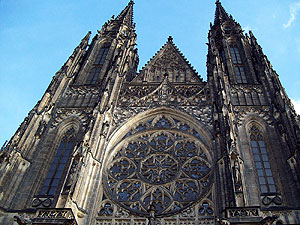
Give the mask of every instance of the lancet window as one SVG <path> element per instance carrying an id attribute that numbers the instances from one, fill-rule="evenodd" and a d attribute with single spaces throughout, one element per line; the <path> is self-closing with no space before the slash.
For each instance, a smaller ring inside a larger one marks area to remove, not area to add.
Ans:
<path id="1" fill-rule="evenodd" d="M 102 47 L 96 57 L 95 61 L 87 79 L 87 84 L 96 84 L 99 77 L 99 75 L 101 71 L 107 55 L 109 50 L 109 46 L 105 47 Z"/>
<path id="2" fill-rule="evenodd" d="M 62 139 L 59 145 L 55 155 L 51 164 L 46 178 L 44 181 L 42 188 L 40 192 L 41 195 L 56 195 L 59 190 L 66 175 L 66 171 L 68 166 L 70 162 L 72 151 L 75 145 L 74 134 L 74 130 L 73 128 L 69 130 L 68 130 L 65 135 Z"/>
<path id="3" fill-rule="evenodd" d="M 233 64 L 234 72 L 237 84 L 238 83 L 247 83 L 247 80 L 245 70 L 241 57 L 239 50 L 237 46 L 230 46 L 230 52 Z"/>
<path id="4" fill-rule="evenodd" d="M 105 169 L 104 180 L 107 196 L 120 206 L 132 212 L 144 215 L 148 215 L 150 209 L 154 210 L 156 215 L 163 215 L 171 213 L 177 213 L 204 198 L 209 191 L 212 183 L 212 164 L 210 154 L 203 143 L 205 142 L 203 137 L 192 124 L 188 124 L 170 116 L 163 116 L 159 115 L 139 123 L 125 135 L 121 142 L 115 147 L 114 152 Z M 213 213 L 213 209 L 204 204 L 203 212 L 209 210 L 209 214 Z"/>
<path id="5" fill-rule="evenodd" d="M 261 193 L 271 193 L 276 192 L 276 189 L 273 177 L 269 160 L 265 143 L 261 132 L 258 128 L 257 126 L 252 126 L 250 131 L 250 135 L 251 145 L 253 155 L 256 169 L 258 177 Z"/>
<path id="6" fill-rule="evenodd" d="M 109 47 L 105 47 L 101 48 L 97 56 L 94 64 L 97 65 L 103 65 L 105 61 L 105 59 L 108 53 Z"/>
<path id="7" fill-rule="evenodd" d="M 224 66 L 225 71 L 228 72 L 227 62 L 227 58 L 224 50 L 223 49 L 221 50 L 220 51 L 221 60 Z"/>

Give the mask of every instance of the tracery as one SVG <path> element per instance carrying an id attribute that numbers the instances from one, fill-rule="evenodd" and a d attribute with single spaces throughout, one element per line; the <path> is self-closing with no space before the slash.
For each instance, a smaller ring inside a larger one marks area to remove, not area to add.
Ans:
<path id="1" fill-rule="evenodd" d="M 212 181 L 211 157 L 204 142 L 204 138 L 193 125 L 180 121 L 180 119 L 168 115 L 153 116 L 147 120 L 139 123 L 126 134 L 121 142 L 114 149 L 115 153 L 106 167 L 104 178 L 107 196 L 120 206 L 137 214 L 149 214 L 150 207 L 154 208 L 157 216 L 179 212 L 204 198 L 207 193 L 210 189 Z"/>

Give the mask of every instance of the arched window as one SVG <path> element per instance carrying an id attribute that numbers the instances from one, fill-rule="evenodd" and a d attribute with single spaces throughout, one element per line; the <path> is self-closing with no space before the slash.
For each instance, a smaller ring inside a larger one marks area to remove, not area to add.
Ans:
<path id="1" fill-rule="evenodd" d="M 62 184 L 64 178 L 65 178 L 68 167 L 68 166 L 70 162 L 72 151 L 75 145 L 75 141 L 74 134 L 75 132 L 73 128 L 72 128 L 67 131 L 65 135 L 62 139 L 57 150 L 52 162 L 46 178 L 43 184 L 40 194 L 43 195 L 55 195 L 59 189 L 59 188 Z"/>
<path id="2" fill-rule="evenodd" d="M 103 65 L 109 49 L 109 47 L 102 47 L 99 52 L 97 56 L 94 64 L 97 65 Z"/>
<path id="3" fill-rule="evenodd" d="M 272 173 L 268 156 L 267 151 L 263 137 L 260 130 L 255 125 L 251 127 L 250 134 L 251 146 L 255 164 L 256 169 L 259 181 L 259 182 L 261 193 L 272 193 L 276 192 L 276 189 Z"/>
<path id="4" fill-rule="evenodd" d="M 237 84 L 238 83 L 248 83 L 247 80 L 245 72 L 245 70 L 240 54 L 239 50 L 237 46 L 230 46 L 230 52 L 233 64 L 234 71 Z"/>
<path id="5" fill-rule="evenodd" d="M 87 80 L 87 84 L 96 84 L 98 78 L 102 68 L 101 68 L 96 67 L 92 68 L 90 72 Z"/>
<path id="6" fill-rule="evenodd" d="M 105 60 L 109 50 L 109 46 L 105 47 L 102 47 L 97 55 L 94 63 L 92 69 L 91 69 L 88 77 L 87 80 L 86 84 L 96 84 L 97 81 L 100 73 L 104 64 Z"/>

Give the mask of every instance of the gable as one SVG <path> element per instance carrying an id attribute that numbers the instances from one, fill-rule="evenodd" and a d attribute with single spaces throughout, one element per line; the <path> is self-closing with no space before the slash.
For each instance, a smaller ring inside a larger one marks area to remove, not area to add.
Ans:
<path id="1" fill-rule="evenodd" d="M 172 37 L 169 37 L 168 41 L 142 69 L 137 76 L 132 82 L 139 82 L 143 81 L 152 82 L 162 82 L 166 73 L 168 76 L 168 82 L 179 82 L 177 83 L 187 82 L 198 83 L 203 81 L 198 74 L 175 45 L 173 42 Z"/>

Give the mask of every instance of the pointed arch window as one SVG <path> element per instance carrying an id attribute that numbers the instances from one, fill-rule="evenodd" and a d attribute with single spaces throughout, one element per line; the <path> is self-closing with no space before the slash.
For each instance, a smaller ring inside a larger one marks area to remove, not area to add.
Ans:
<path id="1" fill-rule="evenodd" d="M 93 68 L 92 68 L 90 72 L 87 80 L 87 84 L 96 84 L 98 78 L 102 68 L 99 68 L 95 67 Z"/>
<path id="2" fill-rule="evenodd" d="M 224 49 L 221 49 L 220 52 L 221 60 L 224 66 L 224 68 L 226 72 L 227 74 L 228 72 L 227 61 L 227 57 L 225 52 Z"/>
<path id="3" fill-rule="evenodd" d="M 238 47 L 236 46 L 231 46 L 230 49 L 230 51 L 232 58 L 234 64 L 242 64 L 242 62 Z"/>
<path id="4" fill-rule="evenodd" d="M 222 61 L 224 64 L 225 66 L 226 64 L 226 58 L 225 51 L 223 50 L 221 50 L 221 57 Z"/>
<path id="5" fill-rule="evenodd" d="M 239 50 L 237 46 L 230 46 L 230 54 L 232 59 L 234 71 L 235 76 L 237 84 L 238 83 L 248 83 L 246 76 L 244 67 Z"/>
<path id="6" fill-rule="evenodd" d="M 105 61 L 105 59 L 108 53 L 109 47 L 102 47 L 99 52 L 97 56 L 94 64 L 97 65 L 103 65 Z"/>
<path id="7" fill-rule="evenodd" d="M 96 57 L 95 61 L 87 79 L 87 84 L 92 84 L 90 85 L 96 84 L 105 61 L 107 55 L 109 50 L 109 46 L 105 47 L 102 47 Z"/>
<path id="8" fill-rule="evenodd" d="M 46 178 L 44 181 L 40 194 L 43 195 L 53 195 L 57 194 L 58 191 L 62 184 L 67 172 L 68 166 L 70 162 L 72 152 L 75 145 L 74 129 L 73 128 L 69 130 L 68 130 L 65 135 L 62 139 L 59 145 L 55 155 L 51 164 Z"/>
<path id="9" fill-rule="evenodd" d="M 258 127 L 254 125 L 254 126 L 251 127 L 250 134 L 251 146 L 255 164 L 256 169 L 259 181 L 259 185 L 260 187 L 261 193 L 271 193 L 276 192 L 276 187 L 274 181 L 267 152 L 267 149 L 261 132 Z"/>

